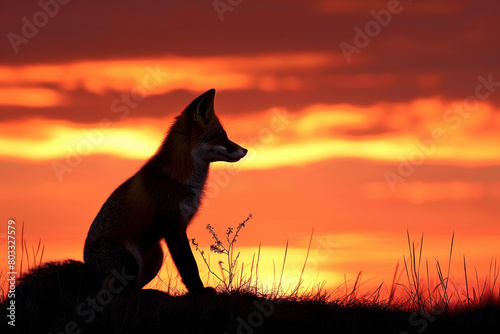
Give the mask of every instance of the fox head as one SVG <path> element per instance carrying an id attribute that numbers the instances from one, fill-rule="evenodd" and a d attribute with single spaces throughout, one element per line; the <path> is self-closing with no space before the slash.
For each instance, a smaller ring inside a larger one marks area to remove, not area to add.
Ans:
<path id="1" fill-rule="evenodd" d="M 197 160 L 208 162 L 223 161 L 230 162 L 234 162 L 238 161 L 246 155 L 247 150 L 230 140 L 227 135 L 215 113 L 214 103 L 215 93 L 215 89 L 211 89 L 194 100 L 183 112 L 183 116 L 191 123 L 190 140 L 193 143 L 191 155 Z"/>
<path id="2" fill-rule="evenodd" d="M 247 150 L 230 140 L 215 113 L 214 103 L 215 95 L 215 89 L 211 89 L 198 97 L 187 106 L 177 118 L 165 140 L 162 149 L 168 151 L 178 165 L 184 165 L 189 160 L 193 161 L 197 164 L 206 164 L 217 161 L 234 162 L 238 161 L 246 155 Z M 190 157 L 185 156 L 189 153 Z"/>

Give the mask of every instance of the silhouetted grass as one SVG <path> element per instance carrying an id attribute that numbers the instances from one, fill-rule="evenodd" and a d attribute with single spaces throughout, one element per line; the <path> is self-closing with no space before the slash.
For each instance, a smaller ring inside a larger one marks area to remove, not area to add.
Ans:
<path id="1" fill-rule="evenodd" d="M 170 273 L 166 281 L 168 293 L 153 289 L 143 289 L 137 297 L 107 304 L 90 319 L 88 313 L 78 311 L 82 304 L 87 306 L 89 298 L 95 298 L 96 292 L 88 289 L 85 280 L 73 280 L 74 276 L 83 278 L 85 269 L 79 262 L 69 266 L 50 279 L 33 279 L 31 287 L 20 287 L 17 303 L 16 316 L 17 329 L 24 333 L 74 332 L 105 333 L 311 333 L 495 333 L 500 331 L 500 315 L 499 268 L 495 260 L 491 262 L 489 275 L 481 280 L 476 269 L 474 282 L 469 281 L 467 276 L 468 270 L 464 259 L 466 285 L 464 289 L 450 278 L 450 266 L 453 249 L 454 235 L 452 237 L 447 270 L 436 260 L 435 276 L 439 279 L 434 286 L 430 284 L 432 274 L 427 260 L 422 259 L 423 235 L 417 248 L 408 233 L 409 256 L 404 257 L 404 268 L 396 267 L 393 280 L 386 293 L 382 285 L 371 291 L 361 291 L 362 277 L 361 271 L 352 285 L 346 280 L 344 284 L 333 290 L 326 290 L 321 282 L 308 289 L 302 288 L 302 275 L 307 269 L 307 261 L 313 235 L 312 231 L 308 250 L 297 285 L 290 287 L 283 286 L 282 279 L 286 261 L 288 244 L 285 248 L 283 263 L 274 284 L 269 288 L 260 285 L 258 269 L 260 257 L 260 247 L 249 265 L 239 264 L 239 253 L 235 253 L 236 237 L 250 217 L 234 229 L 226 230 L 226 245 L 219 239 L 213 229 L 209 229 L 215 243 L 211 249 L 226 256 L 226 261 L 213 268 L 204 257 L 210 273 L 220 283 L 215 287 L 218 293 L 197 295 L 183 294 L 169 283 L 175 281 Z M 28 264 L 26 272 L 35 272 L 43 254 L 43 246 L 32 247 L 28 261 L 28 248 L 23 240 L 23 256 Z M 2 327 L 7 328 L 5 303 L 6 299 L 4 294 L 2 313 Z M 199 252 L 203 251 L 195 244 Z"/>

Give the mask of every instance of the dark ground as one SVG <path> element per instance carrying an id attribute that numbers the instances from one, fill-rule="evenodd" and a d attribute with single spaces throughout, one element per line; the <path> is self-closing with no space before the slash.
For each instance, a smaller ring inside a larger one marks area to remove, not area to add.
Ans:
<path id="1" fill-rule="evenodd" d="M 120 288 L 119 282 L 110 290 L 91 291 L 88 287 L 94 285 L 86 278 L 85 267 L 82 262 L 70 261 L 61 264 L 49 262 L 26 277 L 15 289 L 15 327 L 8 325 L 10 299 L 4 299 L 0 309 L 1 323 L 1 333 L 189 333 L 249 334 L 254 333 L 365 333 L 376 334 L 439 333 L 500 334 L 500 305 L 484 306 L 462 311 L 436 310 L 428 314 L 404 311 L 404 307 L 388 306 L 356 300 L 350 303 L 342 302 L 328 302 L 319 295 L 308 297 L 288 297 L 280 299 L 243 292 L 221 293 L 207 292 L 196 295 L 173 296 L 157 290 L 142 290 L 135 297 L 122 291 L 113 291 Z"/>
<path id="2" fill-rule="evenodd" d="M 33 306 L 34 301 L 30 301 L 28 308 L 18 303 L 16 309 L 16 328 L 19 333 L 220 333 L 400 333 L 500 333 L 500 307 L 487 307 L 472 311 L 425 315 L 383 307 L 355 305 L 347 307 L 320 301 L 311 301 L 267 299 L 248 293 L 236 293 L 204 294 L 196 296 L 189 295 L 174 297 L 156 290 L 142 290 L 138 303 L 133 306 L 128 302 L 116 305 L 112 302 L 107 305 L 86 303 L 84 298 L 79 298 L 77 303 L 68 300 L 62 301 L 55 295 L 37 307 Z M 6 309 L 4 304 L 2 310 L 2 326 L 10 332 L 13 328 L 7 325 Z M 82 302 L 85 307 L 78 308 Z"/>

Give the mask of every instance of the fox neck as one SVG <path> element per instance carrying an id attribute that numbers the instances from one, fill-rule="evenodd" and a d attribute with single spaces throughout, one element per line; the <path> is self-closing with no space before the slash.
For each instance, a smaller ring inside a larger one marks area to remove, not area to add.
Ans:
<path id="1" fill-rule="evenodd" d="M 208 163 L 200 165 L 195 163 L 194 158 L 191 153 L 192 147 L 189 134 L 191 133 L 192 129 L 191 123 L 187 121 L 184 115 L 177 116 L 177 118 L 156 154 L 152 159 L 156 161 L 159 165 L 163 174 L 176 181 L 183 184 L 189 183 L 194 174 L 196 169 L 206 169 L 208 172 Z M 197 171 L 198 175 L 201 171 Z"/>
<path id="2" fill-rule="evenodd" d="M 167 176 L 168 178 L 181 184 L 186 185 L 193 183 L 199 184 L 200 180 L 203 180 L 202 186 L 203 185 L 208 173 L 209 163 L 198 159 L 194 154 L 196 150 L 192 150 L 188 142 L 180 142 L 175 140 L 171 141 L 167 139 L 158 152 L 150 161 L 159 168 L 162 174 Z"/>

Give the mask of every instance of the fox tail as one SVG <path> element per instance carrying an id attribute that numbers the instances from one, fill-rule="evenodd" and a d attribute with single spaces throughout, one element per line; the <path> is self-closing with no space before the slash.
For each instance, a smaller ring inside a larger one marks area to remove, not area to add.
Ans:
<path id="1" fill-rule="evenodd" d="M 3 298 L 1 308 L 2 318 L 9 317 L 14 308 L 16 329 L 26 332 L 63 332 L 69 328 L 89 329 L 87 321 L 91 313 L 86 318 L 87 299 L 96 296 L 96 286 L 90 269 L 83 262 L 74 260 L 67 260 L 59 262 L 47 262 L 23 275 L 19 279 L 14 291 Z"/>

